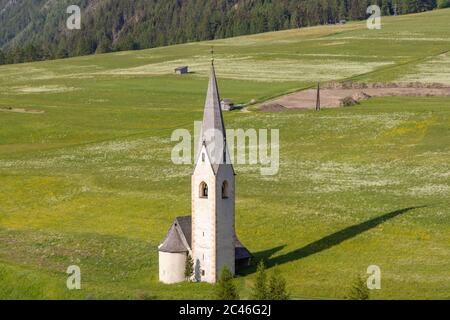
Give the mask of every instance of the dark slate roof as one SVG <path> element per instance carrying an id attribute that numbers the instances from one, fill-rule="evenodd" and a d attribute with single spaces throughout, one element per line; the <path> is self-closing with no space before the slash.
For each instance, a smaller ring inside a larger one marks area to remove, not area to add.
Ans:
<path id="1" fill-rule="evenodd" d="M 242 244 L 237 237 L 236 235 L 235 238 L 235 260 L 239 260 L 251 258 L 252 256 L 252 255 Z"/>
<path id="2" fill-rule="evenodd" d="M 190 248 L 191 246 L 191 220 L 192 222 L 191 216 L 184 216 L 180 217 L 177 217 L 175 221 L 178 225 L 180 229 L 180 230 Z"/>
<path id="3" fill-rule="evenodd" d="M 169 231 L 164 241 L 159 247 L 159 251 L 173 253 L 187 252 L 191 249 L 192 233 L 192 216 L 182 216 L 176 218 Z M 235 240 L 235 259 L 238 260 L 251 258 L 252 254 L 246 249 L 235 235 L 234 242 Z"/>
<path id="4" fill-rule="evenodd" d="M 169 230 L 167 235 L 163 242 L 159 247 L 159 251 L 163 252 L 174 253 L 178 253 L 187 252 L 188 250 L 185 245 L 182 239 L 179 231 L 176 225 L 176 223 L 174 223 Z"/>

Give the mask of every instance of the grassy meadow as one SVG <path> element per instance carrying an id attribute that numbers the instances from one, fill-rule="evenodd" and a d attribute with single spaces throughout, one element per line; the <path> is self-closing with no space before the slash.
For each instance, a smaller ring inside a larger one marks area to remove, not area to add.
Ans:
<path id="1" fill-rule="evenodd" d="M 159 284 L 157 247 L 176 216 L 191 214 L 190 179 L 192 166 L 171 163 L 172 131 L 183 127 L 193 132 L 194 121 L 201 120 L 206 90 L 211 46 L 214 44 L 216 69 L 222 96 L 244 104 L 252 100 L 259 101 L 313 85 L 318 81 L 338 81 L 349 79 L 372 82 L 409 81 L 434 82 L 450 85 L 450 9 L 382 19 L 382 30 L 368 30 L 364 22 L 292 30 L 138 51 L 116 53 L 0 67 L 0 299 L 206 299 L 211 297 L 214 287 L 207 284 Z M 258 165 L 237 165 L 236 229 L 241 240 L 257 258 L 264 258 L 271 270 L 277 266 L 286 279 L 292 298 L 340 299 L 345 297 L 356 276 L 373 264 L 380 266 L 382 273 L 382 289 L 371 293 L 373 299 L 450 299 L 450 97 L 387 97 L 371 99 L 349 108 L 269 113 L 254 111 L 225 113 L 226 128 L 280 129 L 280 172 L 274 176 L 261 176 Z M 67 267 L 74 264 L 81 267 L 82 291 L 66 290 Z M 255 276 L 253 268 L 236 278 L 242 298 L 249 298 Z M 182 77 L 173 75 L 173 67 L 189 64 L 191 73 Z M 37 113 L 3 111 L 8 107 L 44 111 Z"/>

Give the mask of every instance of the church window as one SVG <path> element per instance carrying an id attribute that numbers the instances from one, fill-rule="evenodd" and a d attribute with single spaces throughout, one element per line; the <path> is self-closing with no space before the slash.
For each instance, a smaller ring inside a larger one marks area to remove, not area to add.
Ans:
<path id="1" fill-rule="evenodd" d="M 229 196 L 229 189 L 228 182 L 225 180 L 222 185 L 222 197 L 223 199 L 227 199 Z"/>
<path id="2" fill-rule="evenodd" d="M 204 182 L 203 181 L 200 185 L 200 198 L 208 198 L 208 185 Z"/>
<path id="3" fill-rule="evenodd" d="M 205 270 L 201 270 L 201 275 L 204 276 L 205 276 Z"/>
<path id="4" fill-rule="evenodd" d="M 205 162 L 205 153 L 202 153 L 202 162 Z"/>

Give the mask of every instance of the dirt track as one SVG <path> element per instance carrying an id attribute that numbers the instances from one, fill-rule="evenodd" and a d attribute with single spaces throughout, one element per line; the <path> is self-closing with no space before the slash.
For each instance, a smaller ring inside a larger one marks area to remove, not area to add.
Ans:
<path id="1" fill-rule="evenodd" d="M 7 107 L 0 107 L 0 111 L 5 112 L 23 113 L 27 113 L 38 114 L 45 113 L 45 111 L 41 110 L 36 110 L 19 108 Z"/>
<path id="2" fill-rule="evenodd" d="M 394 96 L 450 96 L 450 87 L 445 87 L 438 85 L 431 85 L 427 86 L 418 84 L 406 86 L 399 86 L 395 84 L 390 85 L 366 87 L 355 86 L 350 88 L 345 88 L 341 86 L 333 87 L 328 87 L 320 90 L 321 108 L 335 108 L 341 106 L 341 100 L 347 97 L 353 97 L 355 101 L 363 100 L 371 97 Z M 281 111 L 285 109 L 311 109 L 315 108 L 316 104 L 317 89 L 308 89 L 306 90 L 283 96 L 273 100 L 264 103 L 260 106 L 260 110 L 271 112 Z"/>

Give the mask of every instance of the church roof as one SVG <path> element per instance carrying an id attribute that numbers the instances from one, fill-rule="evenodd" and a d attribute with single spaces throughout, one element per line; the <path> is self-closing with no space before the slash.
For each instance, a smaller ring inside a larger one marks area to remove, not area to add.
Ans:
<path id="1" fill-rule="evenodd" d="M 203 121 L 202 128 L 202 134 L 208 130 L 212 129 L 219 130 L 222 134 L 225 139 L 225 128 L 222 114 L 220 106 L 220 97 L 217 82 L 214 65 L 213 63 L 211 66 L 209 78 L 207 94 L 205 104 Z"/>
<path id="2" fill-rule="evenodd" d="M 217 174 L 220 164 L 226 163 L 228 159 L 224 159 L 224 153 L 228 153 L 226 141 L 226 134 L 221 107 L 221 102 L 215 71 L 214 64 L 211 64 L 207 93 L 204 110 L 203 120 L 201 129 L 198 153 L 196 160 L 198 160 L 203 144 L 205 144 L 209 157 L 212 162 L 212 167 L 215 174 Z M 214 145 L 224 148 L 222 150 L 215 150 Z M 220 138 L 223 141 L 215 141 Z"/>
<path id="3" fill-rule="evenodd" d="M 175 220 L 168 232 L 163 242 L 159 247 L 159 251 L 163 252 L 172 253 L 180 253 L 187 252 L 189 251 L 185 243 L 182 238 L 184 235 L 181 234 L 179 228 L 177 221 L 178 220 Z"/>
<path id="4" fill-rule="evenodd" d="M 184 216 L 180 217 L 177 217 L 175 221 L 176 222 L 177 222 L 181 232 L 185 239 L 187 244 L 191 247 L 191 220 L 192 222 L 191 216 Z"/>
<path id="5" fill-rule="evenodd" d="M 244 247 L 235 234 L 235 260 L 247 259 L 252 257 L 252 255 L 248 250 L 248 249 Z"/>
<path id="6" fill-rule="evenodd" d="M 159 251 L 171 253 L 179 253 L 186 252 L 190 251 L 192 238 L 192 216 L 180 216 L 182 217 L 177 217 L 169 230 L 167 235 L 163 242 L 159 247 Z M 235 259 L 238 260 L 250 258 L 252 257 L 252 254 L 246 249 L 235 235 L 234 239 L 235 245 Z"/>

